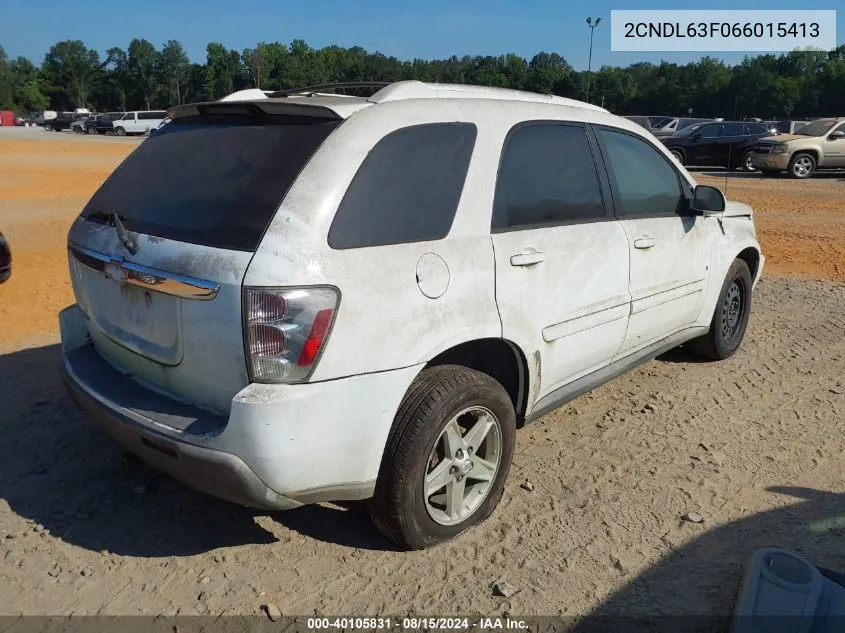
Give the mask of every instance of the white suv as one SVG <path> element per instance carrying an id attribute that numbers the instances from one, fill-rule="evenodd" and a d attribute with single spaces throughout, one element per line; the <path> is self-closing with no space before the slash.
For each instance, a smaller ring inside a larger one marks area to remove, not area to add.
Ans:
<path id="1" fill-rule="evenodd" d="M 370 499 L 371 515 L 384 534 L 406 548 L 421 548 L 446 540 L 490 515 L 501 498 L 518 427 L 670 348 L 684 344 L 712 359 L 728 358 L 741 343 L 763 261 L 749 206 L 726 202 L 720 191 L 697 183 L 655 138 L 638 125 L 595 106 L 561 98 L 488 88 L 400 82 L 365 98 L 310 93 L 273 96 L 253 91 L 222 101 L 172 109 L 172 122 L 135 150 L 95 194 L 69 232 L 69 262 L 77 304 L 60 313 L 65 380 L 70 392 L 93 419 L 133 453 L 192 486 L 236 503 L 267 509 L 286 509 L 320 501 Z"/>

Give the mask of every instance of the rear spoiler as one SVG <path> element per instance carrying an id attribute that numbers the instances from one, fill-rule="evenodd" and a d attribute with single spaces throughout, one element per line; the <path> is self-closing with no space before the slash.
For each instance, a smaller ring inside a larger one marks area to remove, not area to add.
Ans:
<path id="1" fill-rule="evenodd" d="M 257 117 L 272 115 L 283 115 L 307 117 L 338 121 L 344 118 L 329 107 L 310 104 L 292 103 L 288 101 L 269 99 L 265 100 L 253 101 L 206 102 L 177 106 L 167 111 L 167 116 L 173 120 L 188 117 L 194 117 L 206 115 L 241 115 Z"/>

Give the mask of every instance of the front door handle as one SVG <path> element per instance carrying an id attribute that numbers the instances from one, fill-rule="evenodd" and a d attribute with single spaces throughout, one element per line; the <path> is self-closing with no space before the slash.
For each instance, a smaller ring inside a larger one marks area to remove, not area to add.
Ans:
<path id="1" fill-rule="evenodd" d="M 639 238 L 634 241 L 634 247 L 638 249 L 649 249 L 656 245 L 656 240 L 648 235 L 643 237 Z"/>
<path id="2" fill-rule="evenodd" d="M 545 255 L 543 252 L 535 251 L 527 251 L 513 256 L 509 259 L 512 266 L 530 266 L 541 262 L 545 260 Z"/>

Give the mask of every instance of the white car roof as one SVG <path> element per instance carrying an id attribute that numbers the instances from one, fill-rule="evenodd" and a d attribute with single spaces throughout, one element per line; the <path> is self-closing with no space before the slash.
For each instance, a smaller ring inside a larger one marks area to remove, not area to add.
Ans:
<path id="1" fill-rule="evenodd" d="M 551 95 L 491 87 L 455 84 L 427 83 L 419 81 L 401 81 L 386 86 L 368 98 L 317 92 L 279 96 L 275 92 L 256 89 L 241 90 L 222 98 L 218 102 L 275 102 L 293 105 L 305 105 L 332 111 L 338 118 L 347 118 L 363 108 L 382 103 L 427 99 L 454 99 L 511 101 L 549 104 L 607 113 L 606 109 L 582 101 Z M 172 109 L 176 117 L 196 113 L 196 104 Z"/>

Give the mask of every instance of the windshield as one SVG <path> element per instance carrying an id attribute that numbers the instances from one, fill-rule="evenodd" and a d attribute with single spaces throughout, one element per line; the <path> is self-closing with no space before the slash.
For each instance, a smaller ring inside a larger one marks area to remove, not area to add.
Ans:
<path id="1" fill-rule="evenodd" d="M 834 120 L 817 120 L 808 124 L 796 132 L 796 134 L 814 137 L 824 136 L 837 122 Z"/>

